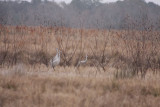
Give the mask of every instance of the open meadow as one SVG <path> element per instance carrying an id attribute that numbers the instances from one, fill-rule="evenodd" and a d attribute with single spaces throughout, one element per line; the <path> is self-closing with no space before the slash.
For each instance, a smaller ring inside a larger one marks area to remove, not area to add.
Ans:
<path id="1" fill-rule="evenodd" d="M 109 30 L 81 29 L 73 29 L 61 27 L 45 27 L 7 26 L 0 26 L 0 107 L 78 107 L 150 107 L 160 107 L 160 41 L 160 32 L 151 29 L 143 30 Z M 60 64 L 53 69 L 49 62 L 56 54 L 56 47 L 61 51 L 61 59 Z M 78 66 L 78 62 L 85 59 L 86 55 L 88 56 L 87 62 Z"/>

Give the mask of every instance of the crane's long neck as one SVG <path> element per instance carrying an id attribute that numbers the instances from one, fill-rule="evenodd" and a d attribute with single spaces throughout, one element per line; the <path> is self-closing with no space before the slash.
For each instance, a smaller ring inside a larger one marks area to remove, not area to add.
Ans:
<path id="1" fill-rule="evenodd" d="M 60 58 L 60 50 L 58 53 L 58 57 Z"/>
<path id="2" fill-rule="evenodd" d="M 87 60 L 87 55 L 85 60 L 86 62 Z"/>
<path id="3" fill-rule="evenodd" d="M 59 50 L 57 49 L 59 48 L 56 48 L 57 54 Z"/>

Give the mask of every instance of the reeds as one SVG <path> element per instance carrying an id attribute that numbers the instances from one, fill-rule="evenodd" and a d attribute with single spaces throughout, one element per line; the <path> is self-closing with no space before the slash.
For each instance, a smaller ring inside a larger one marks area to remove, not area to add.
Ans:
<path id="1" fill-rule="evenodd" d="M 144 29 L 140 30 L 136 30 L 136 26 L 132 26 L 136 24 L 132 24 L 125 30 L 109 30 L 79 29 L 75 29 L 60 27 L 45 27 L 39 26 L 41 27 L 13 26 L 0 26 L 0 35 L 1 33 L 0 40 L 0 64 L 3 68 L 6 64 L 8 67 L 14 65 L 18 63 L 23 63 L 31 65 L 42 64 L 48 66 L 48 61 L 49 63 L 50 58 L 54 56 L 56 48 L 59 48 L 61 51 L 61 61 L 60 66 L 76 66 L 79 60 L 81 60 L 87 53 L 88 57 L 88 60 L 85 66 L 89 66 L 94 67 L 97 72 L 101 72 L 102 69 L 105 73 L 108 67 L 113 67 L 117 69 L 116 78 L 120 73 L 121 77 L 127 77 L 139 75 L 144 78 L 147 71 L 153 71 L 153 73 L 157 73 L 160 67 L 159 54 L 159 32 L 154 30 L 151 26 L 144 26 Z"/>

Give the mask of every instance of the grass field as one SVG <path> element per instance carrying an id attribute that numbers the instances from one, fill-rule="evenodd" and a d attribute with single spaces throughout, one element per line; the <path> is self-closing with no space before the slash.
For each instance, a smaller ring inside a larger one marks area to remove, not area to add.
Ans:
<path id="1" fill-rule="evenodd" d="M 160 62 L 159 51 L 160 45 L 157 38 L 159 36 L 159 32 L 151 31 L 137 31 L 131 30 L 131 31 L 101 30 L 90 30 L 80 29 L 58 28 L 34 27 L 16 26 L 18 27 L 8 26 L 1 26 L 0 29 L 0 107 L 41 107 L 73 107 L 113 107 L 160 107 L 160 73 L 159 75 Z M 56 48 L 59 48 L 62 52 L 60 65 L 56 67 L 54 72 L 48 62 L 56 53 Z M 78 67 L 76 66 L 79 61 L 85 59 L 86 54 L 88 55 L 88 59 L 87 63 Z"/>

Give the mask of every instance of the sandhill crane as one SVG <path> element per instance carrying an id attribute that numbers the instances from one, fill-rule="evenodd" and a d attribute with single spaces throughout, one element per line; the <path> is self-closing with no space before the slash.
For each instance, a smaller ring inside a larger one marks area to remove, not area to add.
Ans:
<path id="1" fill-rule="evenodd" d="M 55 66 L 59 65 L 60 61 L 60 51 L 57 49 L 56 48 L 57 53 L 55 57 L 50 60 L 50 63 L 53 68 L 53 70 Z"/>
<path id="2" fill-rule="evenodd" d="M 82 64 L 83 64 L 87 62 L 87 59 L 88 57 L 86 53 L 86 59 L 78 62 L 77 67 L 81 66 L 79 65 Z"/>

